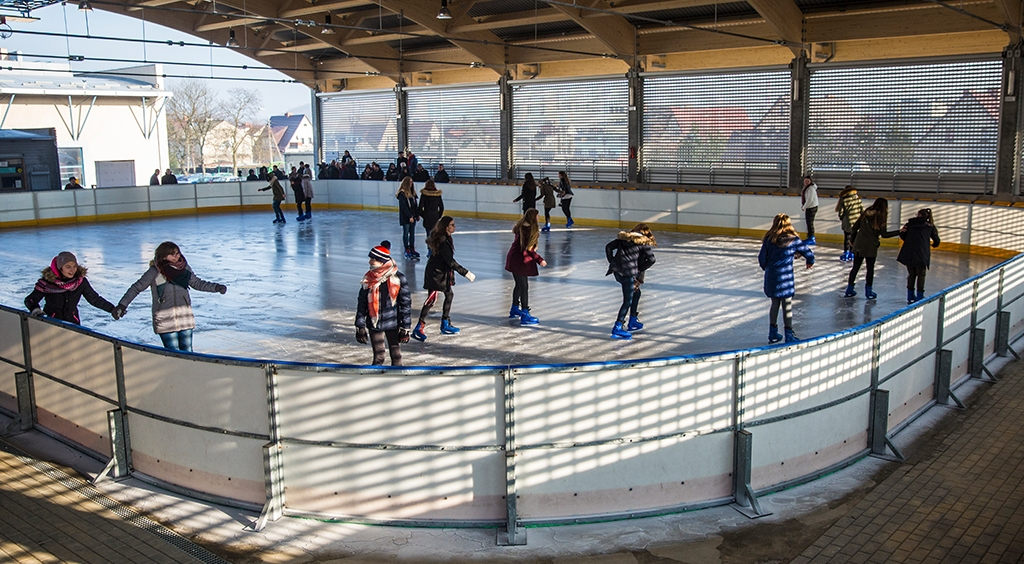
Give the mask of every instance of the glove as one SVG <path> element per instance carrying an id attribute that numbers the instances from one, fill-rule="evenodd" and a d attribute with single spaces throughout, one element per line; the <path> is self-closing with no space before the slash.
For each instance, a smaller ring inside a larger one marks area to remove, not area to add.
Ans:
<path id="1" fill-rule="evenodd" d="M 226 294 L 227 290 L 226 286 L 222 284 L 217 284 L 216 287 L 216 291 L 223 295 L 224 294 Z"/>
<path id="2" fill-rule="evenodd" d="M 37 307 L 31 311 L 30 315 L 34 317 L 43 317 L 44 313 L 42 309 L 38 307 Z"/>
<path id="3" fill-rule="evenodd" d="M 476 276 L 471 271 L 467 271 L 465 278 L 471 282 L 475 281 Z"/>
<path id="4" fill-rule="evenodd" d="M 114 320 L 118 320 L 124 316 L 126 312 L 126 308 L 121 305 L 117 305 L 111 313 Z"/>
<path id="5" fill-rule="evenodd" d="M 368 333 L 367 329 L 364 327 L 356 327 L 356 340 L 361 344 L 366 344 L 369 342 Z"/>
<path id="6" fill-rule="evenodd" d="M 399 342 L 404 344 L 409 342 L 411 333 L 409 328 L 399 328 Z"/>

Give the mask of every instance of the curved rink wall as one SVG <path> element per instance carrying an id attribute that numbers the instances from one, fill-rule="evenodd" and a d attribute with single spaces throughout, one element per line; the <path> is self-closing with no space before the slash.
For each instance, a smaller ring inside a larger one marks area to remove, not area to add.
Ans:
<path id="1" fill-rule="evenodd" d="M 1005 353 L 1024 331 L 1024 258 L 1023 254 L 874 323 L 795 344 L 663 359 L 535 366 L 391 368 L 293 363 L 178 353 L 126 342 L 2 306 L 0 315 L 0 408 L 17 415 L 16 428 L 36 427 L 106 461 L 111 476 L 131 475 L 191 496 L 262 511 L 257 527 L 287 514 L 423 526 L 495 527 L 503 544 L 525 542 L 522 526 L 638 517 L 735 502 L 757 513 L 756 497 L 827 473 L 870 454 L 887 452 L 886 440 L 930 407 L 956 400 L 948 391 L 969 377 L 984 377 L 984 358 Z M 984 250 L 1018 251 L 1024 208 L 1000 208 L 999 223 L 979 222 L 988 212 L 971 204 L 960 241 L 985 241 Z M 644 193 L 618 194 L 620 222 L 635 222 L 643 211 L 622 208 L 622 199 Z M 957 217 L 957 204 L 930 204 L 938 218 Z M 743 194 L 709 194 L 707 208 L 733 198 L 742 204 Z M 904 202 L 904 219 L 917 203 Z M 671 193 L 677 200 L 697 194 Z"/>

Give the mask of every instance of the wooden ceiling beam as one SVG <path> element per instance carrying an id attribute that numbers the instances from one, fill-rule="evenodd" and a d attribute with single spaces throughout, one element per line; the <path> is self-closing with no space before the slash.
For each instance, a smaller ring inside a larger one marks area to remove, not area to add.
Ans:
<path id="1" fill-rule="evenodd" d="M 780 38 L 787 43 L 787 47 L 798 57 L 803 50 L 803 14 L 793 0 L 747 0 L 748 4 L 752 6 Z"/>
<path id="2" fill-rule="evenodd" d="M 635 54 L 636 28 L 623 18 L 618 16 L 601 18 L 585 18 L 589 8 L 609 9 L 608 4 L 603 0 L 592 0 L 584 3 L 585 7 L 581 8 L 573 8 L 557 4 L 550 4 L 553 9 L 568 16 L 576 23 L 588 31 L 610 51 L 619 58 L 631 60 Z"/>
<path id="3" fill-rule="evenodd" d="M 488 65 L 500 65 L 505 63 L 505 52 L 502 39 L 490 32 L 486 31 L 467 33 L 450 33 L 447 28 L 447 22 L 436 18 L 438 4 L 424 2 L 423 0 L 378 0 L 379 4 L 395 13 L 399 13 L 427 29 L 450 40 L 455 45 L 471 54 L 481 62 Z M 462 38 L 467 41 L 457 41 Z"/>

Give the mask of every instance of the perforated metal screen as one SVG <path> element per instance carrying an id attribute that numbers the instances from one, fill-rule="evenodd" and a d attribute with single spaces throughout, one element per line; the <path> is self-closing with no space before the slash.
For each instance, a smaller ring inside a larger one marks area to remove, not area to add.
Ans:
<path id="1" fill-rule="evenodd" d="M 790 118 L 790 75 L 787 70 L 765 72 L 662 76 L 644 77 L 643 147 L 641 157 L 643 180 L 650 183 L 673 183 L 754 186 L 784 186 L 787 178 Z"/>
<path id="2" fill-rule="evenodd" d="M 851 184 L 861 188 L 908 191 L 982 193 L 991 192 L 995 174 L 1000 94 L 1001 62 L 995 60 L 923 64 L 811 69 L 806 167 L 816 175 L 818 185 L 836 188 Z"/>
<path id="3" fill-rule="evenodd" d="M 398 144 L 396 124 L 396 96 L 392 90 L 349 93 L 321 98 L 321 122 L 322 140 L 321 147 L 328 162 L 347 149 L 360 165 L 374 161 L 379 162 L 384 169 L 397 158 Z"/>
<path id="4" fill-rule="evenodd" d="M 450 176 L 469 178 L 499 178 L 501 173 L 500 112 L 500 93 L 497 84 L 469 87 L 408 89 L 407 104 L 409 146 L 424 166 L 435 172 L 437 163 L 444 164 Z"/>
<path id="5" fill-rule="evenodd" d="M 513 83 L 513 161 L 518 179 L 528 171 L 538 177 L 555 176 L 558 170 L 565 170 L 574 181 L 590 181 L 625 182 L 628 175 L 628 91 L 626 78 L 527 83 Z"/>

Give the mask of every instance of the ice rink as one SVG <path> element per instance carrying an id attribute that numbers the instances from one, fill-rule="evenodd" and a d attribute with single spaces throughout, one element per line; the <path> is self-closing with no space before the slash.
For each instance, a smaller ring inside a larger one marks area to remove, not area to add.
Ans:
<path id="1" fill-rule="evenodd" d="M 299 223 L 289 211 L 287 225 L 272 224 L 271 212 L 224 213 L 0 231 L 0 251 L 7 274 L 0 282 L 0 303 L 20 309 L 41 271 L 59 251 L 71 250 L 89 270 L 89 281 L 102 296 L 114 303 L 147 268 L 155 247 L 166 239 L 177 243 L 199 278 L 228 285 L 227 295 L 191 291 L 197 326 L 194 338 L 195 352 L 253 358 L 323 363 L 366 364 L 373 358 L 369 346 L 356 343 L 353 326 L 359 282 L 366 269 L 368 250 L 385 238 L 393 243 L 396 260 L 413 289 L 413 324 L 426 295 L 422 287 L 426 253 L 423 227 L 417 226 L 417 247 L 424 259 L 414 263 L 401 257 L 401 232 L 396 213 L 314 210 L 313 220 Z M 439 335 L 441 299 L 431 312 L 426 343 L 411 342 L 403 347 L 405 365 L 509 365 L 637 359 L 731 350 L 767 345 L 769 299 L 762 292 L 763 276 L 757 261 L 759 239 L 657 231 L 656 265 L 648 272 L 639 311 L 646 328 L 627 342 L 608 338 L 622 296 L 618 284 L 606 273 L 605 246 L 618 230 L 577 225 L 569 231 L 556 222 L 550 234 L 542 234 L 538 250 L 549 263 L 530 284 L 531 309 L 541 324 L 525 328 L 507 318 L 513 282 L 503 263 L 513 238 L 511 221 L 456 218 L 455 259 L 478 276 L 474 283 L 458 276 L 451 322 L 463 331 L 457 335 Z M 859 275 L 856 298 L 843 298 L 850 263 L 838 262 L 838 245 L 814 246 L 817 264 L 807 271 L 798 259 L 794 327 L 799 338 L 823 335 L 869 322 L 906 307 L 905 268 L 896 262 L 896 247 L 882 247 L 875 273 L 876 301 L 863 299 L 864 268 Z M 118 321 L 82 300 L 80 308 L 83 326 L 130 341 L 157 346 L 161 342 L 152 330 L 148 290 L 133 302 L 125 318 Z M 928 296 L 1001 262 L 992 257 L 934 251 L 926 286 Z"/>

